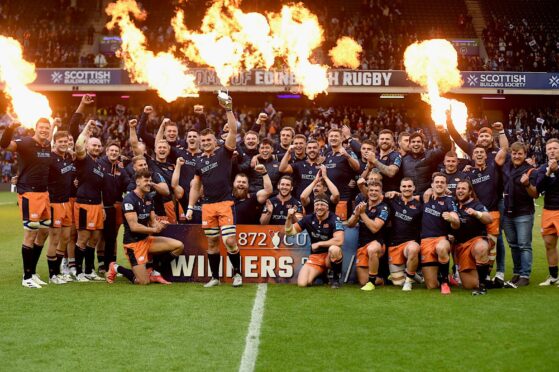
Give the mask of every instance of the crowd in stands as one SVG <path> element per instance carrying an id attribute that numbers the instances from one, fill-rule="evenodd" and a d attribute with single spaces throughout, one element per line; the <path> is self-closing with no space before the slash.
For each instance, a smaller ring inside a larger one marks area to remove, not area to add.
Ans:
<path id="1" fill-rule="evenodd" d="M 69 0 L 54 1 L 27 2 L 5 1 L 0 2 L 0 35 L 9 36 L 18 40 L 23 47 L 25 59 L 34 63 L 38 67 L 74 67 L 80 64 L 80 51 L 84 42 L 93 42 L 93 37 L 90 30 L 87 32 L 89 36 L 86 40 L 86 32 L 82 27 L 88 16 L 83 8 L 71 7 Z"/>
<path id="2" fill-rule="evenodd" d="M 434 23 L 429 29 L 407 13 L 404 1 L 364 0 L 360 5 L 355 1 L 336 7 L 330 2 L 306 1 L 306 5 L 316 14 L 325 31 L 323 47 L 313 53 L 313 62 L 330 63 L 327 51 L 335 45 L 337 39 L 342 36 L 351 36 L 363 46 L 360 69 L 403 69 L 403 54 L 407 46 L 416 41 L 426 38 L 448 37 L 448 29 Z M 32 9 L 27 4 L 7 0 L 0 2 L 0 34 L 16 38 L 23 46 L 26 59 L 35 63 L 37 67 L 121 67 L 121 61 L 112 53 L 80 53 L 84 44 L 92 45 L 98 32 L 105 35 L 118 34 L 118 31 L 96 30 L 90 23 L 92 15 L 82 7 L 72 7 L 69 0 L 47 1 Z M 459 69 L 469 71 L 489 70 L 494 71 L 557 71 L 559 64 L 559 33 L 543 22 L 534 22 L 533 18 L 517 20 L 485 8 L 487 26 L 483 32 L 482 38 L 488 57 L 459 55 Z M 158 2 L 146 1 L 140 3 L 149 11 L 148 19 L 139 25 L 147 38 L 149 47 L 155 51 L 166 50 L 175 44 L 174 33 L 169 21 L 177 4 L 171 0 L 165 8 Z M 187 8 L 187 23 L 189 27 L 198 27 L 206 9 L 203 2 L 195 2 L 179 5 Z M 471 15 L 459 14 L 453 27 L 455 34 L 463 33 L 462 37 L 474 37 Z M 277 3 L 263 0 L 251 5 L 246 5 L 247 10 L 262 10 L 279 8 Z M 277 60 L 279 68 L 282 62 Z"/>
<path id="3" fill-rule="evenodd" d="M 506 17 L 493 17 L 488 23 L 486 28 L 483 32 L 483 38 L 488 55 L 488 59 L 484 67 L 488 70 L 497 71 L 526 71 L 539 72 L 558 71 L 559 63 L 559 33 L 550 33 L 543 23 L 532 24 L 525 19 L 519 22 L 514 22 Z"/>

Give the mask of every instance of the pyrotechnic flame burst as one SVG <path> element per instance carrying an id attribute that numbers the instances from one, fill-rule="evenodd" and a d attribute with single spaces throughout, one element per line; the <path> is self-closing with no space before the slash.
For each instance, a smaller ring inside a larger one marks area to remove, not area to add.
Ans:
<path id="1" fill-rule="evenodd" d="M 189 67 L 169 52 L 161 52 L 156 54 L 146 49 L 146 37 L 130 18 L 130 13 L 138 20 L 145 20 L 146 14 L 134 0 L 119 0 L 118 2 L 109 4 L 106 10 L 107 14 L 113 18 L 107 25 L 107 29 L 113 29 L 117 24 L 121 30 L 122 45 L 121 56 L 124 61 L 126 70 L 130 73 L 132 81 L 140 83 L 145 83 L 157 91 L 159 96 L 168 102 L 174 101 L 179 97 L 187 97 L 197 93 L 197 88 L 195 84 L 195 76 L 187 72 Z"/>
<path id="2" fill-rule="evenodd" d="M 47 99 L 44 95 L 31 90 L 26 86 L 36 80 L 35 65 L 28 62 L 23 59 L 22 48 L 18 41 L 12 38 L 0 36 L 0 81 L 4 83 L 4 90 L 11 105 L 11 109 L 23 126 L 31 128 L 34 127 L 39 118 L 51 118 L 52 112 Z"/>
<path id="3" fill-rule="evenodd" d="M 277 60 L 281 59 L 293 73 L 304 94 L 313 99 L 318 94 L 326 91 L 328 84 L 327 74 L 328 66 L 311 62 L 311 55 L 323 42 L 323 31 L 316 16 L 301 4 L 284 5 L 280 12 L 263 14 L 254 12 L 246 13 L 239 8 L 241 1 L 219 0 L 214 2 L 206 12 L 199 30 L 189 30 L 184 23 L 185 16 L 184 11 L 178 9 L 171 22 L 178 45 L 177 50 L 188 60 L 195 63 L 208 66 L 214 69 L 222 85 L 228 86 L 231 78 L 242 71 L 257 68 L 272 69 Z M 138 21 L 144 19 L 146 15 L 134 0 L 120 0 L 108 7 L 107 13 L 112 16 L 109 28 L 119 25 L 123 42 L 124 59 L 128 70 L 133 74 L 135 81 L 148 81 L 151 87 L 157 82 L 152 77 L 158 72 L 149 70 L 145 59 L 154 58 L 153 53 L 146 50 L 145 37 L 128 16 L 131 12 Z M 339 41 L 337 46 L 330 54 L 336 66 L 344 66 L 355 68 L 358 64 L 359 45 L 349 38 Z M 160 93 L 170 83 L 180 86 L 173 78 L 158 84 Z M 156 55 L 164 54 L 171 60 L 173 54 L 169 52 Z M 173 100 L 180 95 L 175 94 L 167 96 Z M 188 70 L 182 63 L 184 75 Z M 160 63 L 153 63 L 157 66 L 161 69 Z"/>
<path id="4" fill-rule="evenodd" d="M 345 66 L 354 69 L 358 68 L 360 64 L 359 56 L 363 50 L 361 46 L 354 40 L 349 37 L 344 37 L 338 39 L 336 46 L 329 51 L 329 54 L 332 60 L 335 67 L 343 67 Z"/>
<path id="5" fill-rule="evenodd" d="M 405 69 L 408 76 L 414 82 L 427 89 L 427 93 L 421 95 L 423 101 L 431 105 L 431 116 L 436 125 L 446 125 L 446 111 L 450 110 L 453 122 L 458 132 L 462 133 L 466 131 L 468 113 L 466 105 L 462 102 L 452 99 L 441 97 L 441 95 L 461 86 L 463 82 L 458 67 L 457 52 L 449 41 L 441 39 L 432 39 L 410 45 L 405 51 L 404 60 Z"/>

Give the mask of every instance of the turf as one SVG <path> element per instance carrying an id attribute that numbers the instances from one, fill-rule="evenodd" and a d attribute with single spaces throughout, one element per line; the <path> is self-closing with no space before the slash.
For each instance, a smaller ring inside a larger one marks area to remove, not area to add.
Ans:
<path id="1" fill-rule="evenodd" d="M 502 371 L 525 370 L 556 370 L 559 363 L 557 348 L 559 287 L 540 288 L 536 285 L 548 275 L 537 222 L 534 228 L 534 272 L 531 286 L 514 290 L 495 290 L 483 297 L 472 297 L 469 291 L 455 290 L 449 298 L 420 288 L 406 294 L 395 288 L 380 288 L 371 293 L 361 293 L 356 286 L 348 285 L 335 292 L 326 286 L 301 289 L 291 285 L 269 285 L 256 370 L 481 370 Z M 227 285 L 205 291 L 199 284 L 156 285 L 145 287 L 132 286 L 122 279 L 110 286 L 104 283 L 74 283 L 64 286 L 48 286 L 40 290 L 26 290 L 21 287 L 21 230 L 14 194 L 0 193 L 0 292 L 2 296 L 0 315 L 0 359 L 3 370 L 133 370 L 144 369 L 229 371 L 238 369 L 255 294 L 256 286 L 248 285 L 236 290 Z M 47 278 L 46 262 L 41 258 L 38 273 Z"/>

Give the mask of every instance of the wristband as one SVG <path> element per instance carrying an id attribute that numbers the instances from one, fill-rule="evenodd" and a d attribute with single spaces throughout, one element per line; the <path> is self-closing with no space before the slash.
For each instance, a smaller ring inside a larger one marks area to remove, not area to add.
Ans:
<path id="1" fill-rule="evenodd" d="M 268 175 L 268 172 L 266 172 L 261 175 L 263 176 Z"/>
<path id="2" fill-rule="evenodd" d="M 194 209 L 193 206 L 189 205 L 187 208 L 187 210 L 193 210 Z"/>

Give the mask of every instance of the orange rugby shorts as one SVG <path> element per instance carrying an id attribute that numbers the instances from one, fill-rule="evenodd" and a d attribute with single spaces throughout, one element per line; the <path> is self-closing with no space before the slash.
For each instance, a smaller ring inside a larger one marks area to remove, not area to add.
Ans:
<path id="1" fill-rule="evenodd" d="M 459 272 L 467 271 L 476 269 L 476 262 L 472 252 L 474 246 L 478 241 L 486 239 L 483 237 L 476 237 L 471 239 L 464 243 L 455 244 L 453 251 L 453 259 L 458 268 Z"/>
<path id="2" fill-rule="evenodd" d="M 72 226 L 73 222 L 73 213 L 71 204 L 67 202 L 62 203 L 50 203 L 51 209 L 51 226 L 54 228 L 68 227 Z"/>
<path id="3" fill-rule="evenodd" d="M 395 246 L 390 246 L 388 249 L 388 255 L 389 263 L 393 265 L 402 265 L 406 264 L 407 260 L 404 253 L 406 247 L 410 242 L 408 241 Z"/>
<path id="4" fill-rule="evenodd" d="M 213 228 L 217 228 L 222 226 L 231 225 L 235 225 L 236 223 L 234 204 L 234 201 L 222 201 L 222 202 L 203 204 L 202 207 L 202 226 L 204 229 Z"/>
<path id="5" fill-rule="evenodd" d="M 356 267 L 363 267 L 368 268 L 369 266 L 369 256 L 367 250 L 367 248 L 370 243 L 368 244 L 363 246 L 357 249 L 356 258 Z M 381 244 L 381 256 L 384 255 L 385 251 L 385 246 Z"/>
<path id="6" fill-rule="evenodd" d="M 310 254 L 305 264 L 310 266 L 316 270 L 320 271 L 322 273 L 326 271 L 328 267 L 327 258 L 328 260 L 328 252 L 323 252 L 325 253 L 318 253 Z"/>
<path id="7" fill-rule="evenodd" d="M 23 221 L 28 221 L 37 222 L 51 219 L 49 196 L 47 192 L 26 192 L 22 194 L 18 194 L 18 204 L 20 208 L 21 217 Z"/>
<path id="8" fill-rule="evenodd" d="M 498 211 L 490 211 L 489 213 L 493 219 L 493 223 L 486 225 L 486 229 L 487 233 L 488 234 L 496 236 L 499 234 L 500 222 L 500 212 Z"/>
<path id="9" fill-rule="evenodd" d="M 149 250 L 151 247 L 154 238 L 152 236 L 148 236 L 147 238 L 137 242 L 133 243 L 128 243 L 124 245 L 124 249 L 127 256 L 130 262 L 131 266 L 143 265 L 147 263 L 149 258 Z"/>
<path id="10" fill-rule="evenodd" d="M 542 235 L 559 235 L 559 210 L 549 210 L 543 209 L 542 213 L 541 232 Z"/>
<path id="11" fill-rule="evenodd" d="M 422 264 L 429 263 L 438 262 L 438 256 L 436 252 L 436 247 L 439 242 L 447 239 L 445 235 L 440 237 L 426 238 L 421 240 L 420 246 L 421 262 Z"/>
<path id="12" fill-rule="evenodd" d="M 76 202 L 74 205 L 74 211 L 75 225 L 78 230 L 99 230 L 103 229 L 103 205 L 101 204 L 91 205 L 93 204 L 81 204 Z"/>

